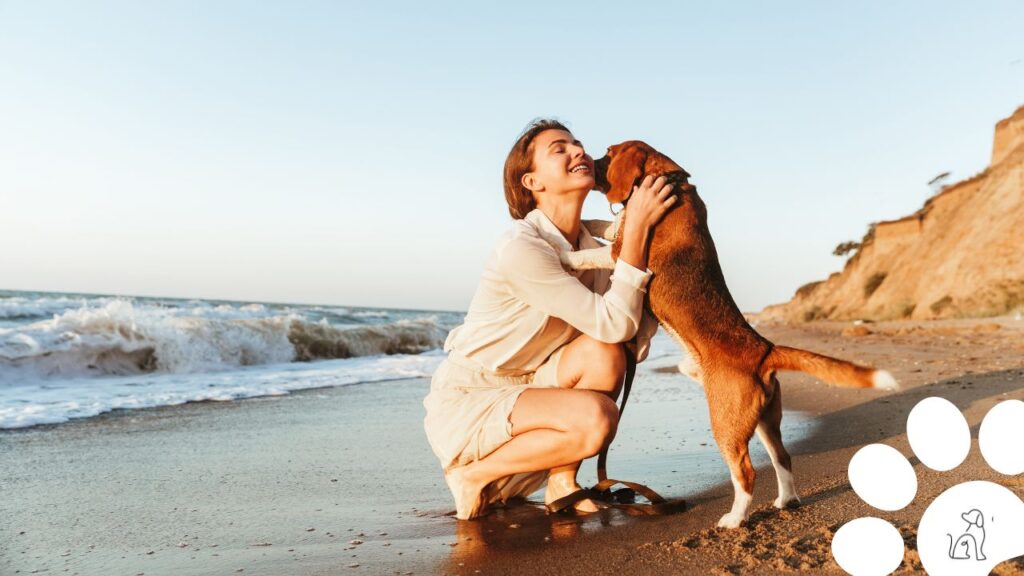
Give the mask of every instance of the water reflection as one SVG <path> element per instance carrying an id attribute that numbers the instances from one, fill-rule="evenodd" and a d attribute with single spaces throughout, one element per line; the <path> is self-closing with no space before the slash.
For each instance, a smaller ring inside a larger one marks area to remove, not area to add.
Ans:
<path id="1" fill-rule="evenodd" d="M 438 568 L 437 573 L 467 574 L 486 573 L 500 568 L 497 564 L 514 561 L 515 555 L 504 554 L 523 549 L 533 549 L 573 541 L 604 529 L 625 525 L 632 520 L 623 510 L 606 509 L 590 514 L 578 516 L 571 514 L 548 514 L 539 502 L 521 501 L 503 508 L 496 509 L 483 518 L 470 521 L 453 520 L 455 539 L 448 558 Z"/>

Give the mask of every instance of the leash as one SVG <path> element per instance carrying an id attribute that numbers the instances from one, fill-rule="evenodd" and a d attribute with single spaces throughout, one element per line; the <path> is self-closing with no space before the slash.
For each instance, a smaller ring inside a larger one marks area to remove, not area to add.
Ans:
<path id="1" fill-rule="evenodd" d="M 637 515 L 665 515 L 683 511 L 686 507 L 684 498 L 668 500 L 644 484 L 608 478 L 607 470 L 607 457 L 610 446 L 606 446 L 599 454 L 597 466 L 598 483 L 589 489 L 593 497 L 612 506 Z M 629 347 L 625 347 L 627 365 L 622 388 L 623 394 L 619 409 L 620 421 L 628 400 L 636 370 L 636 358 Z M 649 500 L 649 504 L 640 504 L 635 502 L 636 493 Z M 615 490 L 611 490 L 617 483 L 626 487 Z M 637 341 L 635 335 L 632 341 L 635 349 Z"/>
<path id="2" fill-rule="evenodd" d="M 608 478 L 607 470 L 607 457 L 610 446 L 605 446 L 599 454 L 597 465 L 598 483 L 575 496 L 577 501 L 584 496 L 599 500 L 628 512 L 643 515 L 662 515 L 680 512 L 687 508 L 683 498 L 668 500 L 644 484 Z M 635 374 L 637 361 L 632 351 L 626 346 L 625 351 L 627 364 L 622 389 L 622 399 L 619 409 L 620 421 L 628 400 Z M 666 184 L 687 184 L 688 174 L 680 169 L 666 174 Z M 621 202 L 622 208 L 617 212 L 609 205 L 610 212 L 616 216 L 625 209 L 635 187 L 631 187 L 628 193 Z M 639 504 L 634 501 L 637 493 L 648 500 L 650 504 Z M 637 337 L 632 338 L 633 348 L 637 349 Z M 611 489 L 619 483 L 626 487 L 615 490 Z M 673 193 L 679 193 L 678 189 Z"/>

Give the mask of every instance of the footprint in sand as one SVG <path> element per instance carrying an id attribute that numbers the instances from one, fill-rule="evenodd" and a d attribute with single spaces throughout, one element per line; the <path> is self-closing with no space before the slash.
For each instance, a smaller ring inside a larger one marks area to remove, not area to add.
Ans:
<path id="1" fill-rule="evenodd" d="M 930 575 L 985 575 L 1001 562 L 1024 554 L 1024 502 L 1007 488 L 988 481 L 970 481 L 953 486 L 942 493 L 927 507 L 918 526 L 917 545 L 922 565 Z M 931 396 L 918 403 L 908 416 L 907 435 L 914 453 L 923 464 L 937 471 L 948 471 L 960 465 L 968 455 L 971 445 L 970 430 L 960 411 L 948 400 Z M 888 511 L 900 510 L 912 501 L 917 491 L 917 478 L 910 463 L 894 448 L 879 443 L 862 447 L 851 460 L 849 467 L 850 484 L 860 498 L 873 507 Z M 847 523 L 836 532 L 832 542 L 832 553 L 839 566 L 853 575 L 886 575 L 897 569 L 904 557 L 904 542 L 899 532 L 886 520 L 865 516 Z M 995 405 L 983 419 L 978 436 L 981 452 L 988 465 L 1001 474 L 1013 477 L 1024 473 L 1024 401 L 1008 400 Z"/>

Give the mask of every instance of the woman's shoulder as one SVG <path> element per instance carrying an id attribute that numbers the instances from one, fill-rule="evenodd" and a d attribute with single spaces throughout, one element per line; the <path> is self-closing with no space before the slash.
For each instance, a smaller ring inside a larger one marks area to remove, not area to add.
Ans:
<path id="1" fill-rule="evenodd" d="M 532 224 L 523 220 L 515 220 L 511 226 L 500 236 L 494 250 L 492 257 L 495 263 L 507 267 L 514 267 L 526 262 L 535 262 L 539 259 L 546 260 L 553 258 L 557 259 L 557 254 L 552 246 L 547 243 Z"/>
<path id="2" fill-rule="evenodd" d="M 504 247 L 515 246 L 521 248 L 545 249 L 553 252 L 553 248 L 545 241 L 537 228 L 531 223 L 524 219 L 518 219 L 513 222 L 511 226 L 499 239 L 498 245 Z"/>

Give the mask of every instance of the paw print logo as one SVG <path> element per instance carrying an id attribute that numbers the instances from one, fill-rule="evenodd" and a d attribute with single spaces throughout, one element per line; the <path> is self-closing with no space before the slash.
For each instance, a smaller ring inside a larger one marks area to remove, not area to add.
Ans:
<path id="1" fill-rule="evenodd" d="M 1006 487 L 987 481 L 969 481 L 951 487 L 938 496 L 926 509 L 918 526 L 917 543 L 922 565 L 930 575 L 985 575 L 1001 562 L 1024 554 L 1024 502 Z M 971 445 L 970 431 L 966 421 L 954 404 L 942 398 L 930 397 L 918 402 L 907 419 L 907 433 L 911 448 L 922 464 L 937 471 L 949 471 L 960 465 L 968 455 Z M 896 511 L 909 505 L 917 494 L 917 476 L 908 460 L 894 448 L 879 443 L 860 448 L 849 464 L 850 483 L 857 495 L 868 504 L 881 510 Z M 886 520 L 863 516 L 844 525 L 836 532 L 832 542 L 832 553 L 839 566 L 854 576 L 885 575 L 897 570 L 904 557 L 904 542 L 898 530 Z M 995 405 L 984 417 L 977 437 L 982 455 L 990 467 L 1001 474 L 1009 476 L 1024 474 L 1024 401 L 1008 400 Z"/>

